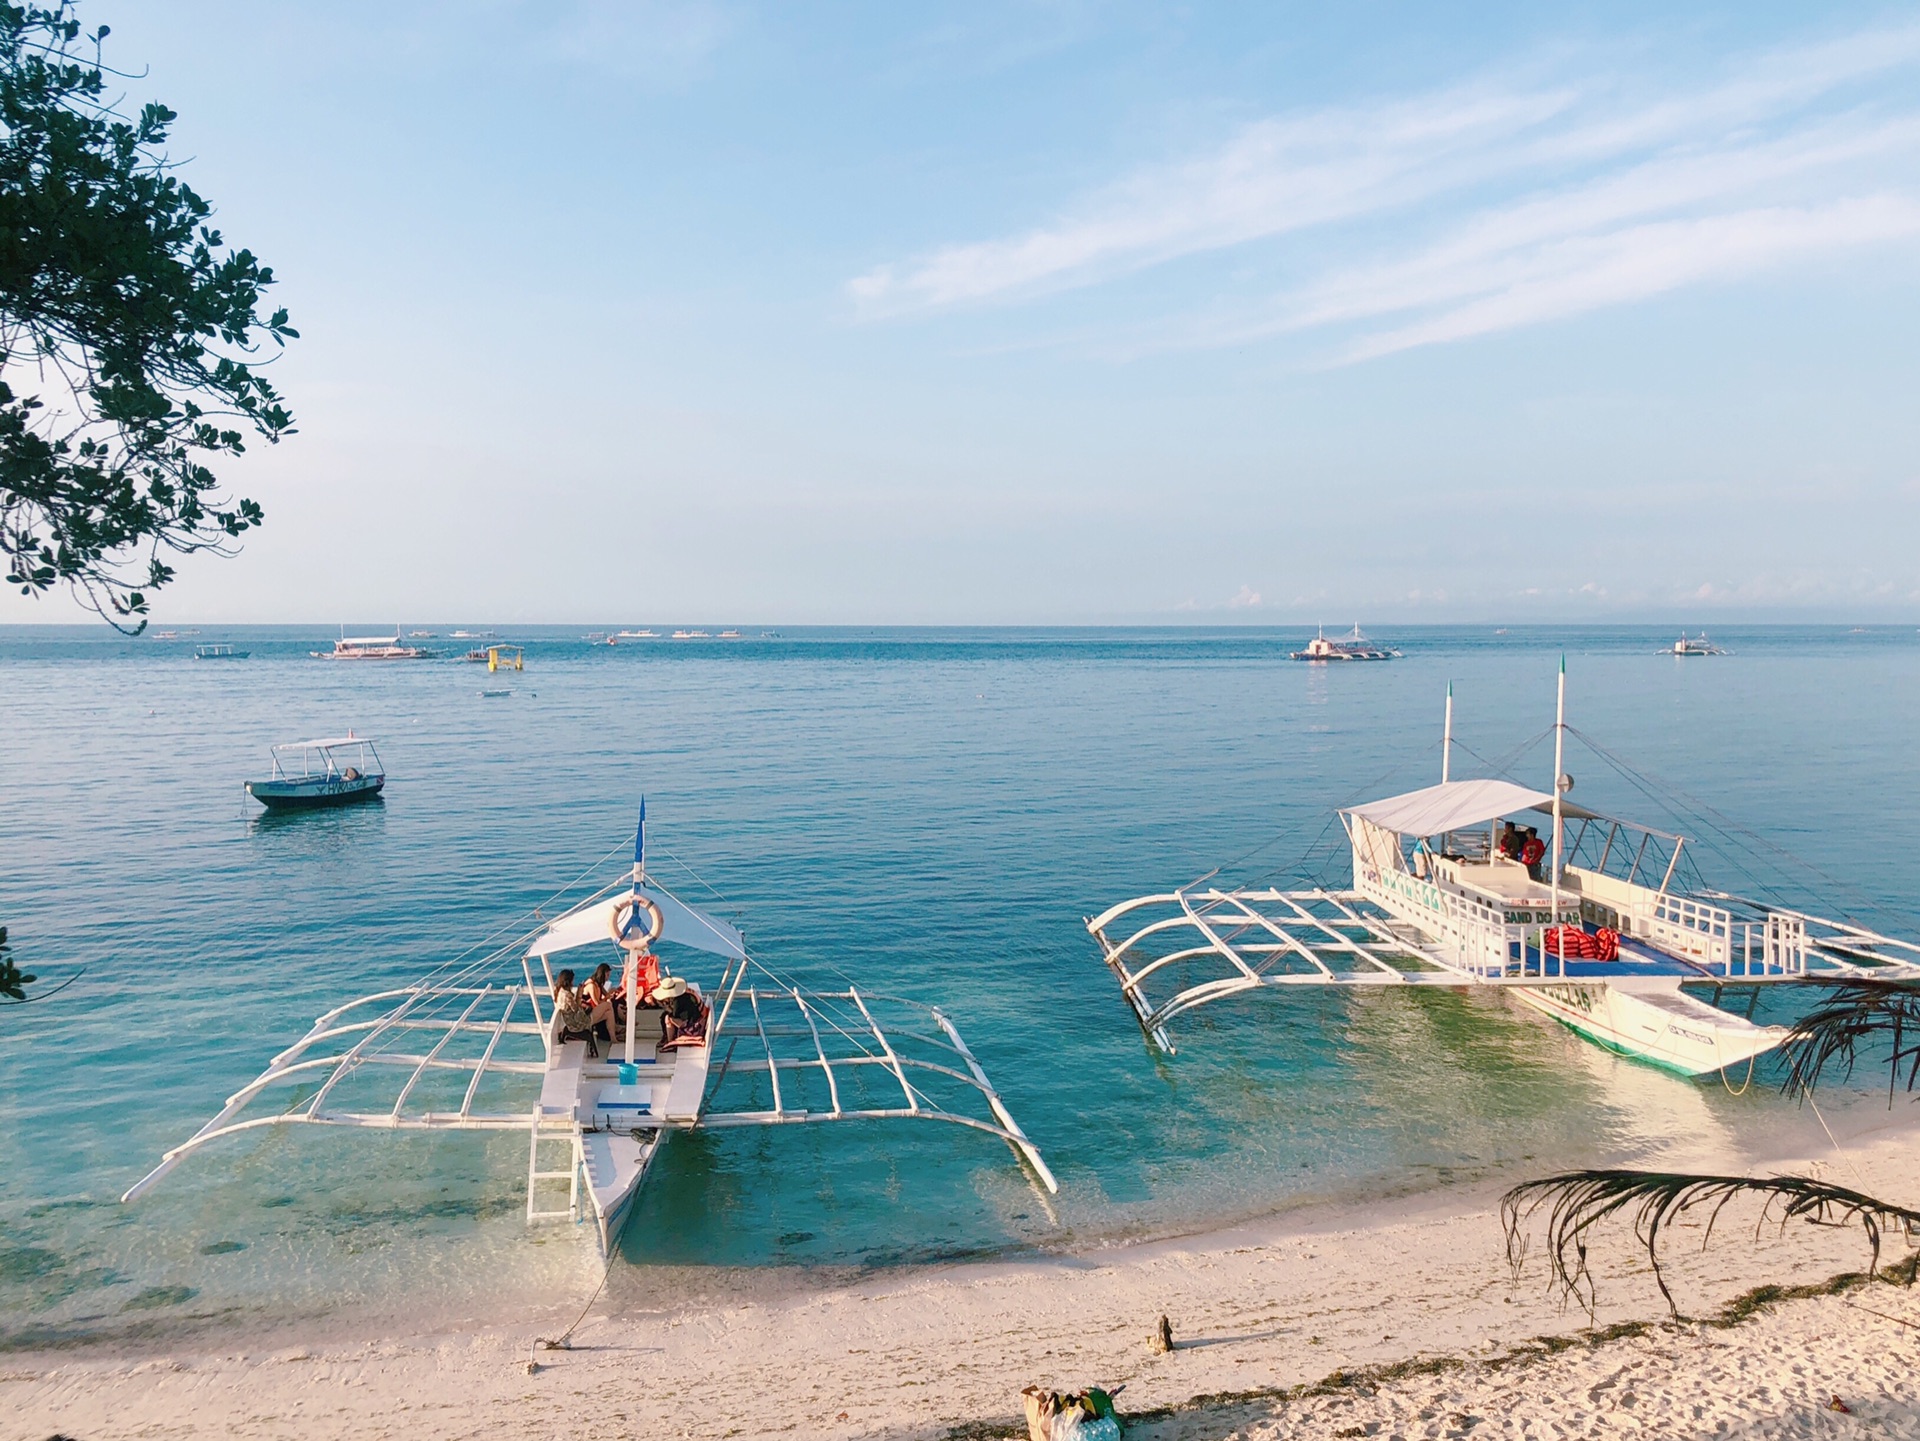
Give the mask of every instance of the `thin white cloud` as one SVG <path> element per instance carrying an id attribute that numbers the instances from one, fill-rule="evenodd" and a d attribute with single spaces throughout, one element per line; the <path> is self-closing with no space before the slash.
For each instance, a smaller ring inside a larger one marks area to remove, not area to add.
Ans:
<path id="1" fill-rule="evenodd" d="M 1023 300 L 1225 248 L 1266 241 L 1282 270 L 1307 264 L 1288 239 L 1310 229 L 1337 233 L 1341 252 L 1372 257 L 1306 278 L 1279 295 L 1233 297 L 1216 316 L 1154 322 L 1151 339 L 1128 350 L 1232 344 L 1280 332 L 1391 323 L 1391 329 L 1350 338 L 1338 351 L 1346 361 L 1527 325 L 1828 251 L 1913 237 L 1912 209 L 1920 200 L 1920 108 L 1905 90 L 1874 96 L 1871 86 L 1920 63 L 1920 27 L 1864 33 L 1750 60 L 1710 84 L 1675 93 L 1633 97 L 1608 76 L 1529 86 L 1482 81 L 1370 108 L 1336 108 L 1251 124 L 1211 155 L 1148 168 L 1070 207 L 1059 221 L 1012 237 L 940 247 L 918 259 L 877 267 L 847 284 L 863 315 L 900 315 Z"/>
<path id="2" fill-rule="evenodd" d="M 1486 146 L 1546 120 L 1572 102 L 1565 93 L 1506 95 L 1460 90 L 1371 111 L 1335 111 L 1250 125 L 1218 154 L 1136 175 L 1089 204 L 1081 216 L 1010 239 L 944 247 L 910 265 L 880 267 L 849 282 L 849 293 L 871 312 L 938 308 L 1093 281 L 1177 257 L 1334 222 L 1408 202 L 1473 177 Z"/>
<path id="3" fill-rule="evenodd" d="M 1811 209 L 1760 209 L 1691 220 L 1654 222 L 1598 237 L 1572 239 L 1528 253 L 1515 267 L 1519 271 L 1484 297 L 1352 344 L 1342 357 L 1351 362 L 1573 316 L 1612 305 L 1639 300 L 1708 279 L 1723 280 L 1745 277 L 1795 257 L 1920 236 L 1920 201 L 1885 194 Z"/>

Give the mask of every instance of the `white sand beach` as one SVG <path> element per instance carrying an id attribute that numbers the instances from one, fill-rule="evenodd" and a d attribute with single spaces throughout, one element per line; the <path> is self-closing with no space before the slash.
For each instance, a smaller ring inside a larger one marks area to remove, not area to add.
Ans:
<path id="1" fill-rule="evenodd" d="M 1536 1257 L 1515 1282 L 1506 1262 L 1495 1187 L 1385 1207 L 1367 1216 L 1294 1215 L 1219 1233 L 1077 1255 L 878 1274 L 856 1283 L 730 1300 L 724 1294 L 588 1316 L 569 1351 L 540 1351 L 535 1375 L 526 1366 L 534 1338 L 560 1330 L 579 1308 L 420 1327 L 361 1318 L 128 1349 L 15 1353 L 0 1360 L 0 1433 L 10 1437 L 456 1438 L 596 1435 L 898 1437 L 1018 1435 L 1021 1387 L 1117 1386 L 1130 1434 L 1159 1438 L 1420 1436 L 1920 1436 L 1920 1389 L 1911 1360 L 1920 1334 L 1920 1294 L 1887 1284 L 1778 1301 L 1731 1325 L 1710 1319 L 1759 1284 L 1812 1288 L 1865 1264 L 1868 1246 L 1858 1229 L 1755 1228 L 1756 1211 L 1725 1214 L 1707 1250 L 1697 1223 L 1674 1230 L 1664 1259 L 1686 1323 L 1672 1322 L 1625 1224 L 1616 1224 L 1593 1246 L 1600 1301 L 1594 1317 L 1558 1302 Z M 1914 1126 L 1898 1115 L 1845 1152 L 1764 1170 L 1808 1170 L 1895 1200 L 1918 1193 Z M 1148 1331 L 1164 1312 L 1178 1342 L 1172 1354 L 1152 1354 Z M 1906 1254 L 1896 1236 L 1883 1261 Z"/>

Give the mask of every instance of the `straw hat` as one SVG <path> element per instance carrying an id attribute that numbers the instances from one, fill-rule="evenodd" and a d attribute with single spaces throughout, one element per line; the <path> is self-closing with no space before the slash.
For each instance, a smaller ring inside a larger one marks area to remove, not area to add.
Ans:
<path id="1" fill-rule="evenodd" d="M 657 1001 L 671 999 L 687 993 L 688 984 L 682 977 L 664 976 L 654 989 L 653 998 Z"/>

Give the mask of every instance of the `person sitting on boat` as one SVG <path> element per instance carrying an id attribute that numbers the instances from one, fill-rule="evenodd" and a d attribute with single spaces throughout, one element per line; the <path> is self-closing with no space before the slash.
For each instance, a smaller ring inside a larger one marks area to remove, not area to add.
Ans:
<path id="1" fill-rule="evenodd" d="M 597 1047 L 594 1043 L 593 1028 L 602 1021 L 611 1019 L 612 1009 L 610 1002 L 595 1006 L 589 1003 L 584 989 L 576 986 L 574 970 L 564 969 L 556 977 L 553 992 L 556 1040 L 563 1043 L 573 1035 L 583 1035 L 588 1043 L 589 1054 L 598 1055 Z"/>
<path id="2" fill-rule="evenodd" d="M 1526 827 L 1523 832 L 1524 841 L 1520 849 L 1518 859 L 1526 868 L 1530 879 L 1536 882 L 1543 881 L 1541 866 L 1547 848 L 1540 839 L 1534 827 Z"/>
<path id="3" fill-rule="evenodd" d="M 691 989 L 684 978 L 668 976 L 663 978 L 653 992 L 653 1004 L 664 1012 L 664 1046 L 670 1047 L 678 1043 L 694 1044 L 705 1041 L 708 1011 L 698 994 Z"/>
<path id="4" fill-rule="evenodd" d="M 606 1038 L 610 1043 L 620 1040 L 621 1013 L 623 1009 L 618 992 L 611 987 L 611 965 L 603 962 L 596 967 L 586 984 L 583 998 L 591 1016 L 600 1016 L 604 1010 L 604 1019 L 595 1024 L 604 1025 Z"/>

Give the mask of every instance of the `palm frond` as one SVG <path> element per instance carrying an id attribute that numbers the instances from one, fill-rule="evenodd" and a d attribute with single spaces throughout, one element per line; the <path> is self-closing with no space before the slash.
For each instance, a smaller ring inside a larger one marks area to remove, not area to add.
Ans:
<path id="1" fill-rule="evenodd" d="M 1863 979 L 1823 986 L 1825 997 L 1793 1027 L 1780 1049 L 1788 1068 L 1784 1090 L 1805 1100 L 1831 1069 L 1843 1081 L 1851 1078 L 1864 1046 L 1890 1039 L 1889 1105 L 1893 1100 L 1904 1070 L 1905 1087 L 1910 1093 L 1920 1081 L 1920 986 L 1908 982 Z"/>
<path id="2" fill-rule="evenodd" d="M 1593 1314 L 1596 1297 L 1588 1261 L 1587 1236 L 1595 1226 L 1624 1212 L 1630 1215 L 1637 1238 L 1647 1252 L 1661 1292 L 1676 1318 L 1680 1313 L 1662 1271 L 1659 1247 L 1662 1232 L 1692 1210 L 1707 1209 L 1705 1245 L 1723 1208 L 1736 1197 L 1765 1196 L 1760 1225 L 1775 1218 L 1782 1227 L 1795 1219 L 1826 1226 L 1861 1225 L 1871 1245 L 1869 1277 L 1878 1271 L 1883 1234 L 1891 1228 L 1920 1229 L 1920 1212 L 1810 1178 L 1787 1175 L 1768 1177 L 1694 1175 L 1599 1169 L 1576 1171 L 1522 1183 L 1508 1191 L 1500 1202 L 1509 1262 L 1517 1280 L 1527 1255 L 1528 1222 L 1541 1207 L 1547 1207 L 1547 1252 L 1553 1286 Z"/>

